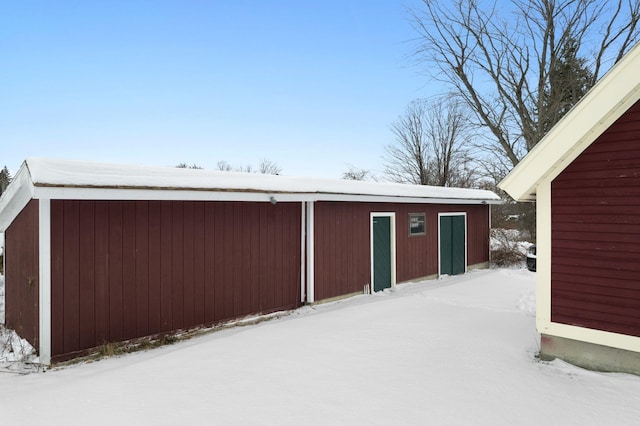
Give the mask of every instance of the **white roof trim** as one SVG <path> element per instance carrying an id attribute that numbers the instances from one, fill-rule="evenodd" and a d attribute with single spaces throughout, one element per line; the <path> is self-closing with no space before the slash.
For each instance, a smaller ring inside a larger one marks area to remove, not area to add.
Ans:
<path id="1" fill-rule="evenodd" d="M 193 201 L 233 201 L 272 202 L 271 197 L 277 202 L 349 201 L 360 202 L 385 202 L 408 203 L 448 204 L 496 204 L 502 202 L 498 200 L 435 198 L 394 196 L 345 194 L 305 193 L 291 193 L 238 191 L 200 190 L 150 189 L 122 188 L 76 188 L 54 187 L 34 187 L 33 198 L 40 199 L 107 200 L 170 200 Z"/>
<path id="2" fill-rule="evenodd" d="M 0 198 L 0 233 L 3 233 L 19 213 L 34 196 L 34 187 L 30 179 L 28 169 L 23 165 L 13 178 L 11 183 L 7 188 Z"/>
<path id="3" fill-rule="evenodd" d="M 535 201 L 536 187 L 542 180 L 552 180 L 557 176 L 621 116 L 640 99 L 640 43 L 638 43 L 610 70 L 600 80 L 570 112 L 559 122 L 546 135 L 498 185 L 517 201 Z"/>
<path id="4" fill-rule="evenodd" d="M 496 204 L 501 202 L 499 197 L 491 191 L 483 190 L 340 180 L 302 178 L 244 173 L 157 167 L 133 166 L 36 158 L 29 158 L 23 164 L 9 188 L 0 200 L 0 232 L 4 231 L 30 198 L 43 199 L 163 200 L 205 200 L 270 202 L 272 197 L 279 202 L 322 201 L 341 201 L 452 204 Z"/>

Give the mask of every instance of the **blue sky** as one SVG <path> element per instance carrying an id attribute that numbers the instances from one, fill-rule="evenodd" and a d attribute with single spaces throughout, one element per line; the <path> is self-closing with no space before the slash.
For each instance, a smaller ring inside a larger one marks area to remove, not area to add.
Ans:
<path id="1" fill-rule="evenodd" d="M 392 140 L 390 127 L 412 99 L 431 95 L 436 90 L 410 58 L 413 34 L 407 9 L 416 6 L 419 0 L 329 0 L 319 1 L 199 0 L 55 1 L 3 0 L 0 15 L 0 163 L 15 172 L 26 157 L 37 156 L 135 164 L 174 166 L 180 162 L 195 163 L 211 170 L 222 159 L 233 165 L 257 164 L 264 157 L 280 164 L 283 174 L 337 178 L 351 165 L 381 171 L 384 146 Z"/>

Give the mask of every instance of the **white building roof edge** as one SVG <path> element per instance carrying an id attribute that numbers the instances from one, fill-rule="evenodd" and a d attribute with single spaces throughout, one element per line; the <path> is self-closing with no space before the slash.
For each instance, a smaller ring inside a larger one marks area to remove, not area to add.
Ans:
<path id="1" fill-rule="evenodd" d="M 517 201 L 530 201 L 535 200 L 537 184 L 544 179 L 552 180 L 561 172 L 622 115 L 640 99 L 640 43 L 638 43 L 614 66 L 610 69 L 579 103 L 574 106 L 520 162 L 498 185 Z"/>
<path id="2" fill-rule="evenodd" d="M 23 164 L 12 183 L 0 200 L 0 232 L 4 231 L 30 198 L 69 199 L 137 199 L 156 200 L 160 199 L 203 200 L 268 201 L 272 195 L 279 201 L 362 201 L 423 203 L 478 204 L 496 204 L 501 202 L 499 197 L 491 191 L 484 190 L 341 180 L 319 179 L 232 172 L 162 167 L 137 166 L 68 160 L 37 158 L 28 158 Z"/>
<path id="3" fill-rule="evenodd" d="M 11 183 L 2 194 L 0 198 L 0 233 L 3 233 L 19 213 L 33 197 L 34 193 L 34 188 L 31 182 L 28 169 L 23 165 L 13 178 Z"/>

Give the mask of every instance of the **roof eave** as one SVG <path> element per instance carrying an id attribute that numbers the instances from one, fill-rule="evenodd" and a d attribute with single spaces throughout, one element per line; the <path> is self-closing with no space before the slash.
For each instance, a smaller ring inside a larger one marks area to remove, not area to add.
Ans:
<path id="1" fill-rule="evenodd" d="M 451 197 L 394 195 L 386 194 L 344 193 L 318 191 L 312 192 L 290 191 L 275 191 L 246 189 L 212 188 L 170 188 L 131 186 L 127 187 L 117 186 L 43 185 L 38 183 L 34 188 L 33 198 L 42 199 L 72 199 L 129 200 L 201 200 L 273 202 L 272 197 L 278 202 L 329 201 L 380 202 L 439 204 L 498 204 L 502 202 L 499 198 L 483 197 L 474 198 L 464 197 L 455 198 Z"/>
<path id="2" fill-rule="evenodd" d="M 0 198 L 0 233 L 4 233 L 11 223 L 13 222 L 20 212 L 33 197 L 34 189 L 28 167 L 25 161 L 12 180 L 11 184 L 7 188 Z"/>

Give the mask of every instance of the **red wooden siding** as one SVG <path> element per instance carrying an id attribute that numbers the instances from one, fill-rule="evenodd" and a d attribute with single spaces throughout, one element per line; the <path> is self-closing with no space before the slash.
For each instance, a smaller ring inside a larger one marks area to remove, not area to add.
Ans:
<path id="1" fill-rule="evenodd" d="M 636 104 L 616 122 L 552 182 L 552 304 L 551 309 L 552 321 L 636 336 L 640 336 L 640 251 L 640 104 Z"/>
<path id="2" fill-rule="evenodd" d="M 275 206 L 268 203 L 160 201 L 93 201 L 51 200 L 52 236 L 52 356 L 54 360 L 64 359 L 77 352 L 112 342 L 210 324 L 251 314 L 293 308 L 300 305 L 300 251 L 301 203 L 279 203 Z M 11 229 L 7 233 L 7 254 L 14 252 Z"/>
<path id="3" fill-rule="evenodd" d="M 467 212 L 467 247 L 468 266 L 488 261 L 489 245 L 489 210 L 487 205 L 459 205 L 364 203 L 342 202 L 317 202 L 314 209 L 315 221 L 315 299 L 320 300 L 356 292 L 362 292 L 364 286 L 371 282 L 370 257 L 370 212 L 396 212 L 396 277 L 398 282 L 408 281 L 438 273 L 438 213 L 453 212 Z M 426 213 L 426 235 L 416 236 L 409 236 L 409 213 Z"/>
<path id="4" fill-rule="evenodd" d="M 39 231 L 39 204 L 37 200 L 31 200 L 7 229 L 5 233 L 5 319 L 7 327 L 15 330 L 19 335 L 27 340 L 35 348 L 39 348 Z"/>
<path id="5" fill-rule="evenodd" d="M 370 282 L 370 241 L 369 237 L 370 229 L 369 219 L 371 208 L 370 203 L 320 202 L 316 202 L 314 208 L 314 250 L 315 260 L 314 295 L 316 300 L 320 300 L 356 292 L 362 292 L 364 286 Z"/>
<path id="6" fill-rule="evenodd" d="M 490 261 L 489 260 L 489 206 L 485 205 L 475 205 L 471 206 L 467 206 L 463 209 L 467 214 L 467 262 L 469 266 L 482 264 Z M 459 211 L 454 207 L 450 207 L 451 211 Z"/>
<path id="7" fill-rule="evenodd" d="M 467 265 L 473 265 L 488 262 L 489 250 L 489 208 L 485 205 L 478 205 L 468 206 L 403 204 L 396 207 L 397 241 L 397 281 L 401 282 L 436 274 L 438 273 L 438 213 L 446 213 L 455 212 L 466 213 L 467 227 Z M 409 236 L 409 213 L 426 213 L 426 236 Z"/>

